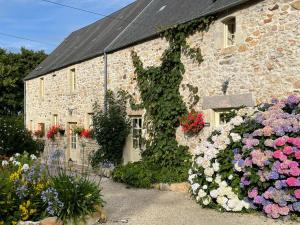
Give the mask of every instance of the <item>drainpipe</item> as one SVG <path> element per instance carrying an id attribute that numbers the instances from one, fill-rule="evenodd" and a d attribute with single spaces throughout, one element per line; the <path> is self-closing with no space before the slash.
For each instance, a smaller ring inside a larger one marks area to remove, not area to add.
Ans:
<path id="1" fill-rule="evenodd" d="M 108 107 L 107 103 L 106 94 L 108 90 L 108 61 L 107 63 L 108 58 L 107 54 L 109 50 L 109 49 L 123 33 L 134 23 L 137 19 L 151 4 L 151 3 L 155 1 L 156 0 L 151 0 L 145 8 L 129 23 L 112 41 L 104 50 L 103 52 L 104 54 L 104 89 L 105 93 L 104 100 L 104 108 L 105 112 L 107 111 L 107 107 Z"/>
<path id="2" fill-rule="evenodd" d="M 24 79 L 24 98 L 23 102 L 24 100 L 23 104 L 23 108 L 24 112 L 23 111 L 24 115 L 24 125 L 26 129 L 26 82 Z"/>
<path id="3" fill-rule="evenodd" d="M 104 112 L 107 112 L 107 99 L 108 83 L 108 69 L 107 58 L 107 54 L 108 53 L 104 52 Z"/>

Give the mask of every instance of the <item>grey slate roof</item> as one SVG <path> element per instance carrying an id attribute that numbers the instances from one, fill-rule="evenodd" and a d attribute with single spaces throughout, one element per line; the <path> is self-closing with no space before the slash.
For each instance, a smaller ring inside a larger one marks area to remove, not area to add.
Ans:
<path id="1" fill-rule="evenodd" d="M 77 63 L 102 55 L 104 50 L 108 53 L 125 47 L 157 35 L 159 27 L 169 26 L 186 22 L 203 16 L 220 12 L 249 1 L 249 0 L 158 0 L 138 0 L 133 3 L 109 16 L 70 34 L 43 62 L 24 79 L 29 80 Z"/>

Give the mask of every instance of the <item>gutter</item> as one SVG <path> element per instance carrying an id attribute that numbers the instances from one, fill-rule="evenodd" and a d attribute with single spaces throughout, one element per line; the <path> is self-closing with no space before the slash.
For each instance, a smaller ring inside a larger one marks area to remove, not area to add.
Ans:
<path id="1" fill-rule="evenodd" d="M 107 98 L 106 94 L 108 90 L 108 58 L 107 54 L 109 49 L 118 39 L 137 19 L 138 17 L 144 13 L 144 11 L 156 0 L 151 0 L 137 16 L 121 31 L 112 41 L 107 47 L 106 46 L 103 52 L 104 54 L 104 92 L 105 90 L 104 99 L 104 111 L 107 112 L 108 105 L 107 102 Z"/>

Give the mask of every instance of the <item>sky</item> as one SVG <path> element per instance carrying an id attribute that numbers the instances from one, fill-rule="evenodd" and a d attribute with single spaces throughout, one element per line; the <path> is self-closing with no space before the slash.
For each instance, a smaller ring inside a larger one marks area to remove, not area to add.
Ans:
<path id="1" fill-rule="evenodd" d="M 0 43 L 0 47 L 13 52 L 18 52 L 21 47 L 25 47 L 29 49 L 38 50 L 43 50 L 47 53 L 51 53 L 71 32 L 101 19 L 101 16 L 88 13 L 44 2 L 40 0 L 0 0 Z M 117 10 L 135 1 L 133 0 L 52 0 L 52 1 L 99 13 L 100 14 L 108 15 Z M 47 43 L 46 44 L 4 36 L 1 33 L 3 33 L 34 40 Z"/>

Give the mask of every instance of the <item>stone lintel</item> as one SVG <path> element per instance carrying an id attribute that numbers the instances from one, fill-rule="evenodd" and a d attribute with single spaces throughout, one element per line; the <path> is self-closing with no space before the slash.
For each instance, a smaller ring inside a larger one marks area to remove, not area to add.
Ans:
<path id="1" fill-rule="evenodd" d="M 247 93 L 249 94 L 230 95 L 218 96 L 207 96 L 203 98 L 203 108 L 204 110 L 209 109 L 220 109 L 237 108 L 242 106 L 251 107 L 255 106 L 255 102 L 252 93 Z"/>

